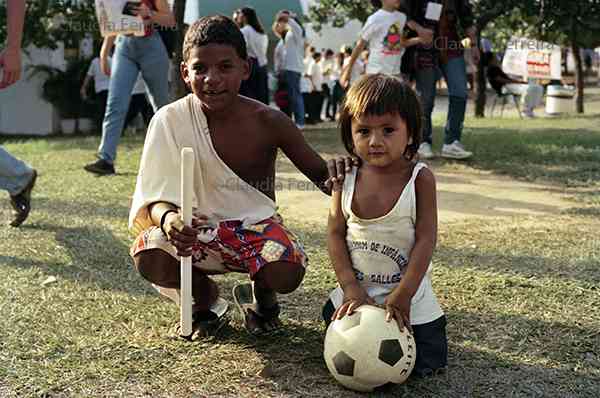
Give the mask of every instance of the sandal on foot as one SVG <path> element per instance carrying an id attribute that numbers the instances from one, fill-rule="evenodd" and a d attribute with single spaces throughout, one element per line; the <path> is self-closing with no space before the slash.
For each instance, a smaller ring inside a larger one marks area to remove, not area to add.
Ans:
<path id="1" fill-rule="evenodd" d="M 252 335 L 259 335 L 274 332 L 280 329 L 282 325 L 279 319 L 280 308 L 278 303 L 272 307 L 268 308 L 259 308 L 254 299 L 252 284 L 240 284 L 233 287 L 232 293 L 239 317 L 244 324 L 245 329 Z"/>
<path id="2" fill-rule="evenodd" d="M 197 311 L 192 314 L 192 333 L 188 336 L 181 335 L 181 326 L 179 322 L 175 324 L 173 332 L 170 334 L 190 341 L 194 341 L 203 338 L 216 335 L 229 321 L 228 317 L 226 316 L 229 308 L 229 303 L 222 298 L 218 298 L 209 310 L 201 311 Z"/>

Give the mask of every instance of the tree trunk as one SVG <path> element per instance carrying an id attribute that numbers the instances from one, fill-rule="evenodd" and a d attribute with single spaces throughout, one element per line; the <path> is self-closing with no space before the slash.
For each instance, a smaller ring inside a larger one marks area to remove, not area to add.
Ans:
<path id="1" fill-rule="evenodd" d="M 174 101 L 185 96 L 188 92 L 187 88 L 181 77 L 179 67 L 182 61 L 182 49 L 185 32 L 184 17 L 186 0 L 174 0 L 173 11 L 176 22 L 176 37 L 174 54 L 172 59 L 173 67 L 171 71 L 171 83 L 170 96 L 172 101 Z"/>
<path id="2" fill-rule="evenodd" d="M 576 43 L 574 38 L 572 37 L 571 49 L 573 53 L 574 60 L 575 66 L 575 82 L 576 88 L 575 99 L 576 113 L 584 113 L 584 74 L 580 49 L 579 45 Z"/>
<path id="3" fill-rule="evenodd" d="M 476 95 L 475 100 L 475 117 L 480 118 L 485 117 L 486 97 L 486 91 L 485 68 L 484 61 L 485 55 L 481 51 L 480 45 L 481 41 L 481 30 L 477 28 L 477 32 L 476 32 L 478 44 L 477 45 L 480 49 L 480 59 L 477 65 L 474 81 L 475 85 L 475 91 Z"/>

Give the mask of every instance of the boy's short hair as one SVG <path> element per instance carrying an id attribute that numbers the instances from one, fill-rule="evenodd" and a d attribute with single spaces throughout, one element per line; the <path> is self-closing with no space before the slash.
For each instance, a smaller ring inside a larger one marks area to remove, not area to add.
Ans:
<path id="1" fill-rule="evenodd" d="M 313 61 L 314 60 L 315 60 L 321 57 L 323 55 L 319 52 L 316 52 L 312 54 Z"/>
<path id="2" fill-rule="evenodd" d="M 187 31 L 184 40 L 182 53 L 184 62 L 187 61 L 193 48 L 196 48 L 210 44 L 219 44 L 232 46 L 240 58 L 247 60 L 247 49 L 244 37 L 237 25 L 228 17 L 221 15 L 203 17 L 192 24 Z"/>
<path id="3" fill-rule="evenodd" d="M 352 121 L 365 115 L 382 115 L 390 113 L 398 114 L 406 124 L 410 143 L 406 149 L 405 155 L 409 160 L 413 159 L 422 140 L 422 108 L 419 99 L 413 89 L 399 78 L 382 74 L 364 75 L 352 85 L 347 93 L 341 110 L 339 122 L 342 141 L 346 149 L 351 155 L 355 155 L 352 137 Z"/>

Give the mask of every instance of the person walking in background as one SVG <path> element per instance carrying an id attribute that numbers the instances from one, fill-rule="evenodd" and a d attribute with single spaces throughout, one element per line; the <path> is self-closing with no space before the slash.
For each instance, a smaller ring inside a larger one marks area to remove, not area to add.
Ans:
<path id="1" fill-rule="evenodd" d="M 31 207 L 31 194 L 37 178 L 37 171 L 22 161 L 14 157 L 2 147 L 0 147 L 0 188 L 7 191 L 10 196 L 10 202 L 15 214 L 9 225 L 16 227 L 20 226 L 28 217 Z M 0 89 L 9 87 L 20 79 L 22 69 L 21 56 L 21 48 L 25 10 L 25 0 L 7 0 L 7 36 L 6 47 L 0 51 L 0 70 L 1 74 Z"/>
<path id="2" fill-rule="evenodd" d="M 474 24 L 474 18 L 471 5 L 468 0 L 406 0 L 405 6 L 409 13 L 409 21 L 407 25 L 414 30 L 429 30 L 434 32 L 434 38 L 431 44 L 422 43 L 417 46 L 415 53 L 415 72 L 416 87 L 421 99 L 424 113 L 423 140 L 418 153 L 423 160 L 434 157 L 432 146 L 433 141 L 431 116 L 433 111 L 436 93 L 436 82 L 442 74 L 448 85 L 449 102 L 441 157 L 456 159 L 466 159 L 472 157 L 472 152 L 466 150 L 461 141 L 467 102 L 467 79 L 465 62 L 459 31 L 463 31 L 472 40 L 471 54 L 475 65 L 480 61 Z M 439 18 L 429 19 L 440 6 Z"/>
<path id="3" fill-rule="evenodd" d="M 278 108 L 289 117 L 292 118 L 292 112 L 290 104 L 288 88 L 283 72 L 283 68 L 285 61 L 285 45 L 283 39 L 285 32 L 284 26 L 274 21 L 272 28 L 273 31 L 279 40 L 274 50 L 273 57 L 274 73 L 277 81 L 277 85 L 274 94 L 274 101 Z"/>
<path id="4" fill-rule="evenodd" d="M 240 90 L 240 94 L 252 98 L 256 99 L 268 105 L 269 101 L 268 96 L 268 83 L 267 60 L 268 38 L 258 17 L 254 9 L 250 7 L 243 7 L 239 12 L 238 17 L 240 29 L 245 39 L 248 53 L 248 57 L 251 70 L 250 76 L 247 80 L 243 81 Z"/>
<path id="5" fill-rule="evenodd" d="M 312 55 L 312 62 L 310 62 L 306 73 L 306 76 L 310 82 L 309 103 L 307 107 L 308 117 L 307 124 L 316 124 L 322 122 L 321 113 L 323 102 L 323 76 L 321 62 L 322 56 L 320 52 L 314 52 Z"/>
<path id="6" fill-rule="evenodd" d="M 287 10 L 281 10 L 276 17 L 276 22 L 281 25 L 280 29 L 285 32 L 283 36 L 285 51 L 285 58 L 283 68 L 283 73 L 288 89 L 289 98 L 296 125 L 300 128 L 304 128 L 305 122 L 305 114 L 304 103 L 300 88 L 300 81 L 304 71 L 303 57 L 304 53 L 304 32 L 302 28 L 295 19 L 295 16 Z"/>
<path id="7" fill-rule="evenodd" d="M 344 97 L 344 90 L 340 83 L 340 78 L 344 62 L 344 56 L 343 52 L 336 53 L 336 55 L 332 72 L 330 78 L 333 83 L 331 91 L 331 95 L 327 103 L 326 108 L 326 116 L 330 121 L 335 121 L 339 105 Z"/>
<path id="8" fill-rule="evenodd" d="M 105 37 L 100 54 L 102 72 L 111 76 L 106 111 L 104 116 L 102 137 L 98 152 L 98 160 L 83 167 L 86 171 L 99 175 L 115 174 L 114 162 L 116 158 L 117 148 L 125 122 L 133 88 L 140 71 L 148 88 L 154 112 L 169 102 L 169 88 L 168 84 L 169 60 L 167 50 L 155 26 L 175 27 L 175 20 L 167 0 L 143 0 L 138 7 L 133 7 L 133 12 L 144 21 L 146 27 L 144 36 L 124 35 Z M 116 44 L 112 66 L 109 62 L 109 56 L 116 40 Z"/>
<path id="9" fill-rule="evenodd" d="M 332 118 L 330 111 L 332 107 L 333 96 L 333 92 L 336 82 L 340 79 L 336 69 L 336 60 L 334 51 L 328 48 L 325 52 L 325 57 L 322 63 L 322 68 L 324 80 L 323 89 L 325 104 L 325 117 L 330 120 L 335 120 L 335 112 Z"/>

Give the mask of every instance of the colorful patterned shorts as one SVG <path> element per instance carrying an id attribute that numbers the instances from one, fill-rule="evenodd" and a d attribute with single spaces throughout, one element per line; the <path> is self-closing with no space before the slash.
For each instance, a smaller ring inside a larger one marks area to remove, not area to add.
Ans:
<path id="1" fill-rule="evenodd" d="M 240 221 L 228 221 L 220 222 L 217 228 L 200 231 L 200 240 L 192 249 L 192 265 L 210 273 L 219 273 L 238 272 L 249 273 L 251 279 L 267 263 L 281 261 L 299 264 L 306 268 L 308 260 L 302 246 L 294 234 L 285 227 L 280 216 L 276 215 L 253 225 L 246 226 Z M 168 253 L 176 259 L 180 259 L 175 248 L 168 240 L 160 228 L 153 226 L 140 233 L 129 250 L 132 257 L 145 250 L 160 249 Z"/>

